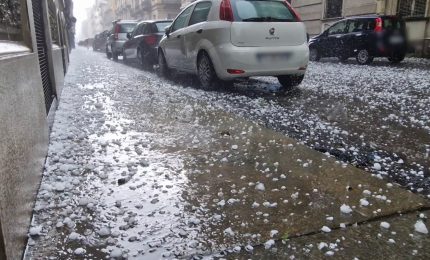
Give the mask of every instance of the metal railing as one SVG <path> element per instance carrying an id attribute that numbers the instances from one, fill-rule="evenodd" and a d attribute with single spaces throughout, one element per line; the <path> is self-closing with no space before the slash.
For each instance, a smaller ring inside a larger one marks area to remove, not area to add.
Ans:
<path id="1" fill-rule="evenodd" d="M 427 0 L 401 0 L 399 1 L 398 10 L 398 14 L 403 17 L 425 17 L 426 8 L 427 4 Z"/>

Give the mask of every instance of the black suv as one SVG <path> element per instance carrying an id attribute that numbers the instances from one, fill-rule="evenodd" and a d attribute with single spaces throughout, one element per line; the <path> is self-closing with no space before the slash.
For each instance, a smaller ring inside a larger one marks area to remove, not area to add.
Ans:
<path id="1" fill-rule="evenodd" d="M 364 16 L 347 18 L 336 23 L 330 27 L 321 34 L 313 38 L 309 41 L 310 55 L 310 60 L 317 61 L 323 57 L 338 57 L 342 62 L 351 57 L 356 57 L 358 64 L 368 64 L 372 62 L 374 57 L 387 57 L 392 63 L 400 63 L 404 58 L 407 51 L 407 40 L 404 20 L 394 16 L 380 16 L 374 15 L 372 16 Z"/>

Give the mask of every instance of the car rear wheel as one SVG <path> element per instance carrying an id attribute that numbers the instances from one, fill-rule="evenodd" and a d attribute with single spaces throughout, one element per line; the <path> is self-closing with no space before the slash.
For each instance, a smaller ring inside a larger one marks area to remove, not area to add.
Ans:
<path id="1" fill-rule="evenodd" d="M 365 49 L 362 49 L 358 51 L 356 58 L 357 62 L 361 65 L 365 65 L 371 63 L 373 61 L 373 57 L 370 55 L 369 51 Z"/>
<path id="2" fill-rule="evenodd" d="M 164 55 L 162 51 L 159 51 L 158 55 L 159 71 L 161 77 L 166 78 L 170 78 L 171 74 L 171 72 L 170 68 L 169 68 Z"/>
<path id="3" fill-rule="evenodd" d="M 317 49 L 313 48 L 311 48 L 310 51 L 309 57 L 310 61 L 319 61 L 320 59 L 321 58 L 319 53 Z"/>
<path id="4" fill-rule="evenodd" d="M 284 89 L 288 90 L 299 85 L 300 85 L 304 78 L 304 75 L 283 75 L 277 77 L 279 82 Z"/>
<path id="5" fill-rule="evenodd" d="M 200 82 L 202 87 L 205 89 L 209 89 L 213 87 L 213 86 L 217 84 L 222 85 L 223 82 L 220 80 L 216 74 L 213 64 L 210 58 L 207 53 L 203 52 L 203 53 L 199 55 L 197 68 L 198 70 L 198 78 Z"/>

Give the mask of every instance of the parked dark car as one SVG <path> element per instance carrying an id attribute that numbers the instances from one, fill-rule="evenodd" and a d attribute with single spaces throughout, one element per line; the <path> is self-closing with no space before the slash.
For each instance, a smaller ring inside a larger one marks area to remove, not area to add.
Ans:
<path id="1" fill-rule="evenodd" d="M 109 35 L 110 34 L 108 30 L 105 31 L 100 33 L 96 35 L 95 34 L 93 45 L 93 50 L 96 51 L 103 51 L 105 50 L 106 42 L 107 44 L 107 39 Z"/>
<path id="2" fill-rule="evenodd" d="M 400 63 L 404 58 L 407 51 L 407 39 L 405 27 L 405 22 L 400 18 L 393 16 L 380 16 L 375 15 L 371 16 L 352 17 L 342 20 L 336 23 L 319 35 L 310 39 L 309 43 L 310 53 L 310 60 L 317 61 L 323 57 L 338 57 L 342 62 L 351 57 L 356 57 L 358 64 L 368 64 L 372 62 L 375 57 L 387 57 L 392 63 Z"/>
<path id="3" fill-rule="evenodd" d="M 106 46 L 106 54 L 108 58 L 113 58 L 113 60 L 118 60 L 118 56 L 123 55 L 122 50 L 123 52 L 123 47 L 124 43 L 128 40 L 127 38 L 127 34 L 133 31 L 136 26 L 137 21 L 131 20 L 117 20 L 112 23 L 113 27 L 108 38 Z"/>
<path id="4" fill-rule="evenodd" d="M 136 61 L 141 64 L 145 68 L 150 68 L 158 62 L 158 47 L 159 43 L 165 32 L 165 28 L 169 26 L 173 22 L 170 20 L 160 20 L 156 21 L 143 21 L 139 22 L 133 32 L 128 33 L 127 37 L 129 40 L 124 44 L 123 49 L 123 56 L 124 62 L 132 61 Z"/>

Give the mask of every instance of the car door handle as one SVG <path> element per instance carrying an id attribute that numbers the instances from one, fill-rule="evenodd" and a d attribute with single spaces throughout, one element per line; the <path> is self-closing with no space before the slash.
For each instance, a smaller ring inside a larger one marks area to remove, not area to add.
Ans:
<path id="1" fill-rule="evenodd" d="M 203 29 L 200 29 L 196 31 L 196 33 L 201 34 L 203 31 Z"/>
<path id="2" fill-rule="evenodd" d="M 177 38 L 181 38 L 181 35 L 178 35 Z"/>

